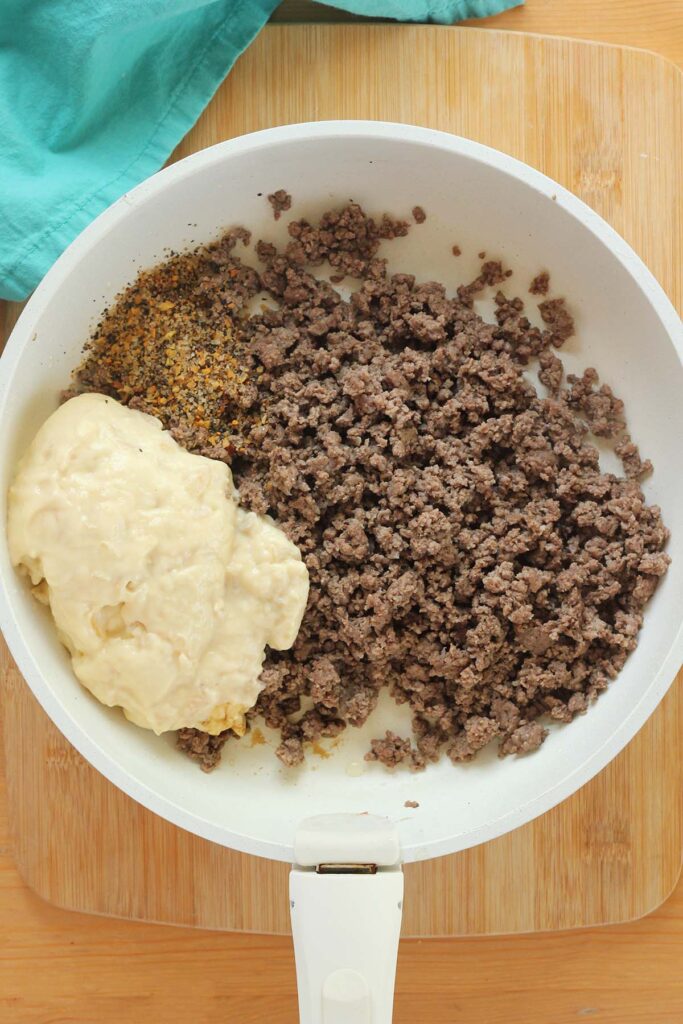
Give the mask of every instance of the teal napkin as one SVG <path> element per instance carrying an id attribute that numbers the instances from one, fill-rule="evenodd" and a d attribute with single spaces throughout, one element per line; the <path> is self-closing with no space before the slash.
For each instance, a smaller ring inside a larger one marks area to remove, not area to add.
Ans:
<path id="1" fill-rule="evenodd" d="M 233 64 L 276 8 L 278 0 L 0 0 L 0 298 L 25 299 L 60 253 L 94 217 L 127 190 L 160 168 L 201 112 Z M 524 0 L 340 0 L 331 5 L 357 13 L 414 21 L 450 23 L 463 18 L 489 16 Z"/>

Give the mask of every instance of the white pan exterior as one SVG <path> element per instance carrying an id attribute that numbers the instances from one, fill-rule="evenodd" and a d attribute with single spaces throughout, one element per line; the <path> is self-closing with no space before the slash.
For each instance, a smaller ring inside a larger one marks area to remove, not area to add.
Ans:
<path id="1" fill-rule="evenodd" d="M 556 727 L 540 751 L 526 758 L 499 761 L 491 751 L 469 766 L 454 767 L 446 760 L 415 776 L 370 765 L 355 775 L 370 736 L 407 719 L 386 700 L 361 735 L 351 729 L 328 760 L 313 756 L 302 770 L 284 771 L 266 746 L 227 745 L 222 766 L 208 777 L 174 750 L 171 738 L 158 738 L 127 723 L 120 712 L 104 708 L 78 685 L 47 616 L 12 570 L 0 528 L 0 626 L 30 688 L 59 729 L 100 772 L 136 800 L 182 828 L 234 849 L 286 861 L 292 860 L 295 824 L 310 815 L 343 811 L 371 811 L 398 821 L 404 861 L 453 853 L 521 826 L 574 792 L 607 764 L 633 736 L 661 700 L 681 662 L 683 590 L 683 477 L 680 452 L 683 435 L 683 349 L 680 320 L 656 281 L 626 243 L 589 208 L 548 178 L 499 152 L 447 134 L 408 126 L 363 122 L 326 122 L 267 130 L 217 145 L 164 170 L 119 200 L 82 233 L 46 276 L 19 320 L 0 362 L 0 482 L 4 496 L 15 460 L 41 421 L 52 410 L 98 314 L 135 275 L 164 256 L 164 251 L 210 240 L 232 224 L 246 224 L 258 236 L 283 237 L 285 217 L 276 227 L 265 194 L 283 186 L 294 195 L 293 216 L 312 215 L 352 197 L 371 211 L 408 215 L 416 203 L 426 208 L 428 221 L 386 248 L 391 267 L 454 285 L 471 278 L 480 249 L 505 260 L 515 271 L 509 287 L 522 296 L 539 269 L 550 269 L 554 294 L 566 295 L 576 316 L 578 334 L 562 356 L 571 369 L 593 365 L 626 403 L 631 431 L 643 454 L 655 461 L 655 474 L 644 484 L 648 501 L 659 503 L 672 533 L 670 570 L 648 608 L 640 643 L 616 682 L 589 713 L 568 727 Z M 457 242 L 464 255 L 455 260 L 450 249 Z M 418 810 L 405 810 L 406 799 L 420 802 Z"/>

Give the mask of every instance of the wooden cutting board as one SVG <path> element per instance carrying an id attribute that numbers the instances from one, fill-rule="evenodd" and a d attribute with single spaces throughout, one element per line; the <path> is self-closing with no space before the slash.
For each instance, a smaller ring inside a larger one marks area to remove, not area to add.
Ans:
<path id="1" fill-rule="evenodd" d="M 565 40 L 480 30 L 397 26 L 272 26 L 247 51 L 174 157 L 178 158 L 219 140 L 276 124 L 326 118 L 374 118 L 410 122 L 448 130 L 497 147 L 541 169 L 581 196 L 630 241 L 680 308 L 683 77 L 675 66 L 647 52 Z M 629 747 L 601 774 L 566 803 L 518 831 L 468 852 L 406 868 L 405 934 L 415 936 L 477 934 L 559 929 L 632 919 L 653 909 L 669 895 L 681 871 L 681 687 L 678 683 Z M 25 881 L 46 899 L 68 909 L 217 929 L 288 932 L 287 867 L 231 852 L 184 833 L 139 807 L 99 776 L 58 733 L 36 703 L 3 648 L 4 738 L 10 817 L 16 859 Z"/>

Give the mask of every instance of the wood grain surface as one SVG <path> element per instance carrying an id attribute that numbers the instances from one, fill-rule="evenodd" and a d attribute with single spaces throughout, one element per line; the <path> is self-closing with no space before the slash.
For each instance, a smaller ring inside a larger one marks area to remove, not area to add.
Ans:
<path id="1" fill-rule="evenodd" d="M 681 298 L 673 269 L 670 224 L 683 165 L 675 121 L 682 90 L 679 71 L 650 54 L 557 39 L 432 27 L 302 26 L 272 27 L 248 51 L 176 154 L 176 158 L 222 139 L 273 124 L 318 118 L 369 117 L 409 121 L 442 128 L 494 145 L 533 164 L 582 195 L 633 243 L 677 302 Z M 419 936 L 533 931 L 608 923 L 639 917 L 662 902 L 678 879 L 682 842 L 679 794 L 683 769 L 667 752 L 681 740 L 677 689 L 620 758 L 573 798 L 532 824 L 472 851 L 407 868 L 404 933 Z M 282 933 L 289 929 L 285 866 L 261 861 L 204 842 L 163 822 L 110 786 L 76 754 L 42 714 L 15 671 L 7 674 L 5 715 L 10 807 L 16 831 L 16 855 L 23 876 L 41 896 L 60 906 L 133 918 L 206 927 Z M 114 882 L 106 866 L 116 862 Z"/>
<path id="2" fill-rule="evenodd" d="M 284 1024 L 297 1020 L 290 940 L 163 928 L 66 913 L 39 901 L 21 881 L 11 857 L 0 782 L 0 1020 L 28 1022 L 105 1021 L 215 1021 L 223 1016 L 246 1024 L 267 1019 Z M 680 955 L 683 932 L 683 887 L 679 887 L 671 901 L 650 918 L 622 927 L 533 937 L 402 943 L 397 990 L 396 1022 L 450 1022 L 463 1019 L 478 1024 L 565 1022 L 588 1019 L 625 1024 L 644 1024 L 652 1020 L 672 1024 L 683 1017 L 683 985 L 680 979 Z M 667 233 L 669 276 L 675 278 L 680 240 L 680 214 L 670 209 L 672 230 Z M 618 841 L 604 860 L 606 876 L 620 857 Z M 668 716 L 677 717 L 676 694 L 670 695 Z M 115 857 L 104 866 L 116 881 Z M 670 292 L 680 300 L 680 280 L 674 280 Z M 570 0 L 562 0 L 554 6 L 581 7 Z M 638 26 L 633 24 L 631 42 L 637 42 Z M 517 889 L 517 874 L 512 875 L 509 885 Z M 529 0 L 527 10 L 544 5 Z M 7 320 L 13 320 L 14 310 L 6 310 Z"/>
<path id="3" fill-rule="evenodd" d="M 652 50 L 678 64 L 683 64 L 683 0 L 526 0 L 526 3 L 486 19 L 474 19 L 459 23 L 463 25 L 567 37 Z M 373 19 L 349 13 L 313 0 L 283 0 L 272 16 L 272 22 L 322 22 L 333 23 L 366 22 Z"/>

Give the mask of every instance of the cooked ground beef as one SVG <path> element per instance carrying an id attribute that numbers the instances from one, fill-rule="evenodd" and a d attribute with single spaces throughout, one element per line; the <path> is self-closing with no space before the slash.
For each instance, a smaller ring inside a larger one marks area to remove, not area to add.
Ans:
<path id="1" fill-rule="evenodd" d="M 292 197 L 284 189 L 280 189 L 275 192 L 267 196 L 268 202 L 272 205 L 274 219 L 279 220 L 282 214 L 290 209 L 292 204 Z"/>
<path id="2" fill-rule="evenodd" d="M 669 561 L 662 551 L 667 535 L 657 508 L 647 508 L 634 476 L 644 467 L 628 437 L 617 444 L 631 480 L 602 472 L 586 431 L 614 437 L 623 430 L 622 405 L 591 369 L 562 392 L 562 363 L 554 353 L 572 333 L 573 321 L 561 298 L 540 303 L 543 331 L 531 326 L 521 301 L 497 294 L 497 324 L 486 324 L 472 309 L 474 295 L 506 277 L 500 264 L 492 260 L 451 300 L 437 283 L 418 284 L 411 275 L 387 276 L 376 260 L 377 229 L 355 206 L 304 229 L 305 253 L 291 247 L 284 255 L 262 247 L 264 286 L 281 305 L 249 321 L 252 357 L 261 368 L 260 399 L 268 406 L 268 422 L 252 432 L 254 456 L 234 463 L 244 502 L 258 512 L 271 512 L 302 550 L 311 576 L 311 598 L 294 650 L 268 656 L 258 709 L 284 737 L 278 754 L 288 765 L 302 761 L 305 740 L 366 721 L 384 684 L 413 713 L 413 740 L 390 733 L 373 742 L 367 759 L 419 768 L 445 750 L 453 761 L 468 760 L 496 737 L 501 755 L 535 750 L 547 735 L 539 716 L 567 722 L 585 709 L 616 675 L 636 642 L 644 605 Z M 321 252 L 342 254 L 365 278 L 348 302 L 308 272 L 306 252 L 318 263 Z M 540 358 L 542 380 L 555 396 L 542 400 L 521 373 L 533 356 Z M 314 706 L 300 715 L 303 694 Z"/>
<path id="3" fill-rule="evenodd" d="M 226 740 L 226 734 L 219 736 L 214 736 L 196 729 L 187 728 L 179 730 L 177 737 L 177 746 L 186 753 L 188 757 L 198 763 L 203 771 L 209 772 L 220 762 L 222 749 Z"/>
<path id="4" fill-rule="evenodd" d="M 467 761 L 495 738 L 501 755 L 534 751 L 547 735 L 541 717 L 565 723 L 584 711 L 617 675 L 636 642 L 645 607 L 669 561 L 663 550 L 668 535 L 657 506 L 647 506 L 636 478 L 648 469 L 624 428 L 623 405 L 591 368 L 562 387 L 562 363 L 554 353 L 573 332 L 573 320 L 561 298 L 540 302 L 541 329 L 527 319 L 522 300 L 497 292 L 495 322 L 486 323 L 473 308 L 476 294 L 505 280 L 507 273 L 498 261 L 485 261 L 477 278 L 449 298 L 443 285 L 402 273 L 389 277 L 378 253 L 380 240 L 407 233 L 407 223 L 386 217 L 377 222 L 354 204 L 324 215 L 319 224 L 293 221 L 286 251 L 259 242 L 260 286 L 278 303 L 243 322 L 244 371 L 251 384 L 242 402 L 242 443 L 221 454 L 231 465 L 245 506 L 272 515 L 301 550 L 311 577 L 309 605 L 292 651 L 268 653 L 256 713 L 282 734 L 277 754 L 287 766 L 302 762 L 307 742 L 365 723 L 383 686 L 412 711 L 413 738 L 388 734 L 373 741 L 367 759 L 419 769 L 445 752 L 454 762 Z M 182 730 L 178 744 L 208 770 L 229 734 L 211 739 L 195 730 Z M 627 477 L 603 472 L 589 432 L 613 438 Z M 326 260 L 341 275 L 360 279 L 349 299 L 310 272 Z M 552 397 L 541 398 L 522 373 L 533 358 Z"/>
<path id="5" fill-rule="evenodd" d="M 534 295 L 542 295 L 544 296 L 549 292 L 550 276 L 546 270 L 538 274 L 532 281 L 529 287 L 529 292 Z"/>
<path id="6" fill-rule="evenodd" d="M 555 394 L 559 391 L 562 382 L 563 374 L 563 365 L 560 359 L 550 351 L 546 350 L 539 353 L 539 369 L 538 373 L 539 381 Z"/>
<path id="7" fill-rule="evenodd" d="M 376 258 L 381 241 L 407 235 L 409 226 L 407 221 L 395 219 L 385 214 L 379 222 L 366 216 L 358 204 L 352 203 L 342 210 L 329 211 L 322 216 L 319 225 L 311 225 L 307 220 L 293 221 L 288 228 L 292 240 L 287 245 L 283 257 L 279 257 L 271 244 L 259 243 L 257 253 L 266 264 L 262 279 L 265 290 L 278 298 L 282 297 L 290 307 L 296 304 L 295 293 L 303 293 L 300 286 L 294 284 L 288 288 L 280 276 L 292 274 L 292 282 L 305 266 L 318 267 L 327 261 L 334 270 L 337 284 L 347 275 L 356 278 L 384 279 L 386 275 L 386 259 Z M 284 270 L 273 269 L 271 265 L 275 259 L 278 268 L 285 266 Z M 314 281 L 316 286 L 321 287 L 321 282 Z"/>

